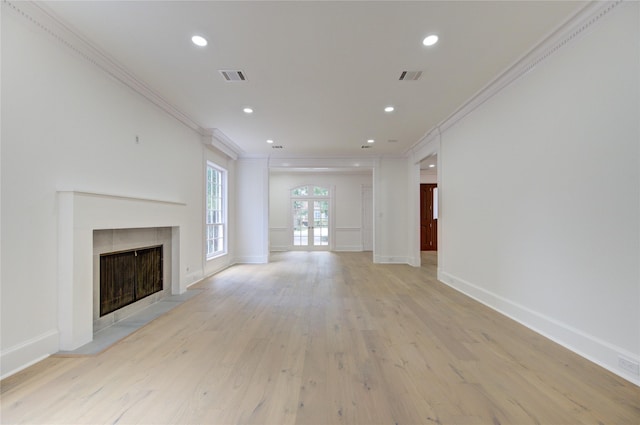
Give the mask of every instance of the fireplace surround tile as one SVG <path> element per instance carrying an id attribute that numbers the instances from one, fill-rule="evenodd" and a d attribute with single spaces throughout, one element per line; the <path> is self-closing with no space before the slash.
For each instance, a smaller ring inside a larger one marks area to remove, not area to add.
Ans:
<path id="1" fill-rule="evenodd" d="M 99 331 L 114 324 L 159 301 L 171 294 L 171 268 L 172 262 L 171 255 L 172 229 L 168 227 L 154 227 L 152 228 L 138 228 L 94 230 L 93 235 L 93 326 L 94 334 Z M 135 302 L 111 313 L 100 317 L 100 258 L 101 254 L 147 247 L 163 245 L 163 290 Z"/>

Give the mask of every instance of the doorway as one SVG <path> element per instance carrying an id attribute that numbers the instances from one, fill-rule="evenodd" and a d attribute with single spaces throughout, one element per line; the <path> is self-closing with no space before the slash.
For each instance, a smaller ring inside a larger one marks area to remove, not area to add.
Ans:
<path id="1" fill-rule="evenodd" d="M 437 220 L 438 214 L 437 201 L 438 197 L 437 190 L 437 184 L 420 184 L 420 247 L 421 251 L 437 251 Z"/>
<path id="2" fill-rule="evenodd" d="M 330 201 L 328 189 L 316 186 L 302 186 L 292 189 L 291 194 L 292 230 L 292 245 L 293 249 L 304 250 L 329 250 L 330 242 L 329 238 L 330 234 L 329 228 L 330 222 Z"/>
<path id="3" fill-rule="evenodd" d="M 373 187 L 368 185 L 363 185 L 362 190 L 362 243 L 363 251 L 373 251 Z"/>

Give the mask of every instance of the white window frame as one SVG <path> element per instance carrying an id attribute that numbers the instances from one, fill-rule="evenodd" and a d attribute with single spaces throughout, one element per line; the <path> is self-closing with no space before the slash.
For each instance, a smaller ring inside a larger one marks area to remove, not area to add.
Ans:
<path id="1" fill-rule="evenodd" d="M 210 260 L 221 256 L 227 254 L 227 242 L 228 238 L 227 221 L 227 170 L 211 161 L 207 161 L 205 173 L 205 232 L 204 230 L 206 260 Z M 220 178 L 218 196 L 220 207 L 216 209 L 210 199 L 215 197 L 213 187 L 209 185 L 209 170 L 219 174 Z M 216 250 L 216 240 L 221 240 L 220 248 Z M 219 230 L 216 236 L 215 230 L 216 226 Z"/>

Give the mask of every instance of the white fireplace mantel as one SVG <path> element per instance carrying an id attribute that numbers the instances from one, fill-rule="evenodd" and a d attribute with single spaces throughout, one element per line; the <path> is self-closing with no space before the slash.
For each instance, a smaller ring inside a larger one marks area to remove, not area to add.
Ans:
<path id="1" fill-rule="evenodd" d="M 182 294 L 186 289 L 186 285 L 180 277 L 180 260 L 181 242 L 180 229 L 184 227 L 186 203 L 75 191 L 58 191 L 58 200 L 58 321 L 61 350 L 74 350 L 93 340 L 93 230 L 159 227 L 172 227 L 171 247 L 173 262 L 171 281 L 171 294 Z"/>

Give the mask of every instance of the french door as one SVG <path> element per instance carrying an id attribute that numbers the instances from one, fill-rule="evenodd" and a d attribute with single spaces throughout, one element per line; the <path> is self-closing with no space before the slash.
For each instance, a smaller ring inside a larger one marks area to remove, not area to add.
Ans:
<path id="1" fill-rule="evenodd" d="M 322 250 L 329 250 L 329 199 L 292 199 L 293 229 L 293 249 Z"/>

